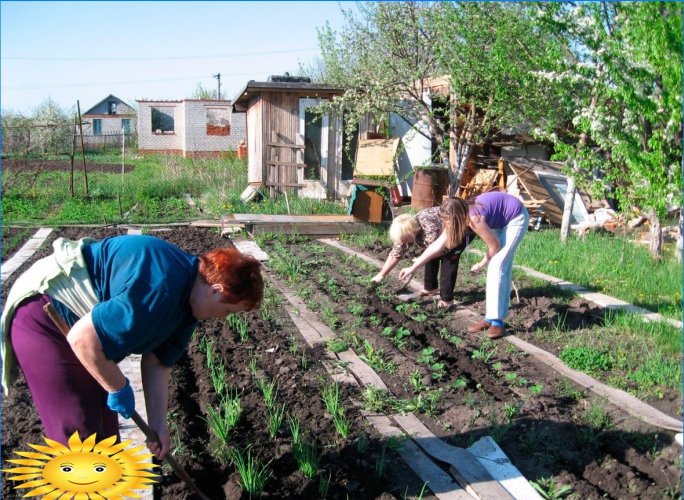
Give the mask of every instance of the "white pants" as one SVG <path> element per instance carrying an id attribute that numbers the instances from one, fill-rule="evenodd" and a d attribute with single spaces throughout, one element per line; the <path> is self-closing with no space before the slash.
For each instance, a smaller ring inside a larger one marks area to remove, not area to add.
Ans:
<path id="1" fill-rule="evenodd" d="M 495 319 L 504 320 L 508 314 L 512 281 L 512 269 L 515 252 L 518 246 L 528 229 L 529 217 L 527 209 L 523 207 L 523 212 L 514 218 L 502 229 L 492 229 L 500 241 L 501 247 L 489 263 L 487 271 L 486 298 L 486 319 L 490 320 Z"/>

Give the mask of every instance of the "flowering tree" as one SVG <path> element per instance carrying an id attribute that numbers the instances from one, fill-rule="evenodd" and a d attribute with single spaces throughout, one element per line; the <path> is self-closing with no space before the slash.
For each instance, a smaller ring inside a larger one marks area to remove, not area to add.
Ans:
<path id="1" fill-rule="evenodd" d="M 648 214 L 651 230 L 651 252 L 656 258 L 662 255 L 661 219 L 665 216 L 668 206 L 678 204 L 682 189 L 682 14 L 679 4 L 665 2 L 587 3 L 573 4 L 544 4 L 541 10 L 540 23 L 571 42 L 572 54 L 547 81 L 560 92 L 572 97 L 575 109 L 571 130 L 578 140 L 567 140 L 572 134 L 554 138 L 559 158 L 568 160 L 581 184 L 593 183 L 601 189 L 610 188 L 624 210 L 635 207 Z M 595 179 L 595 171 L 602 171 L 601 179 Z"/>
<path id="2" fill-rule="evenodd" d="M 426 79 L 441 74 L 434 56 L 434 47 L 436 43 L 428 16 L 431 7 L 429 3 L 405 2 L 369 2 L 355 4 L 355 11 L 342 9 L 345 19 L 345 25 L 339 33 L 327 26 L 319 30 L 320 60 L 310 68 L 318 81 L 344 87 L 345 94 L 334 99 L 332 106 L 345 113 L 348 137 L 351 137 L 357 124 L 369 114 L 381 118 L 393 113 L 414 125 L 416 133 L 426 135 L 421 131 L 423 123 L 427 126 L 430 136 L 441 147 L 448 132 L 447 124 L 432 112 L 430 96 L 426 92 Z"/>

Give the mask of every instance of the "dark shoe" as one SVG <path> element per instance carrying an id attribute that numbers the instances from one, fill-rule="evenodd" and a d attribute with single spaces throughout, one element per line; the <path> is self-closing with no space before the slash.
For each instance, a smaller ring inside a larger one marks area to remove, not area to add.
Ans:
<path id="1" fill-rule="evenodd" d="M 491 324 L 483 319 L 478 322 L 478 323 L 471 325 L 466 330 L 470 333 L 477 333 L 481 332 L 490 328 Z"/>
<path id="2" fill-rule="evenodd" d="M 502 337 L 506 335 L 506 329 L 503 327 L 492 325 L 491 325 L 487 331 L 489 338 L 494 340 Z"/>

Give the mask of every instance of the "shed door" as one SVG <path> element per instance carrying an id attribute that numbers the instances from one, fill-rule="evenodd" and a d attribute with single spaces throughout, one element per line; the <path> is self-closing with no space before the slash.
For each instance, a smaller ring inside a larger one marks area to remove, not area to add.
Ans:
<path id="1" fill-rule="evenodd" d="M 303 197 L 326 199 L 327 195 L 326 190 L 328 169 L 329 115 L 321 116 L 310 109 L 319 104 L 320 100 L 303 98 L 299 100 L 299 144 L 304 146 L 302 162 L 308 166 L 298 171 L 298 182 L 304 185 L 299 194 Z"/>

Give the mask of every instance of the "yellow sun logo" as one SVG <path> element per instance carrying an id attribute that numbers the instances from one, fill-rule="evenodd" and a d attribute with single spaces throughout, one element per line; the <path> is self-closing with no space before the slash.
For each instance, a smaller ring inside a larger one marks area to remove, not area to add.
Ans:
<path id="1" fill-rule="evenodd" d="M 14 453 L 25 458 L 7 460 L 21 466 L 1 471 L 15 475 L 7 479 L 13 481 L 27 481 L 14 488 L 34 488 L 23 496 L 24 498 L 42 495 L 42 499 L 72 498 L 76 500 L 91 500 L 135 498 L 142 497 L 133 490 L 145 488 L 155 483 L 159 477 L 148 469 L 158 466 L 146 461 L 153 454 L 139 453 L 144 447 L 127 448 L 131 441 L 125 441 L 116 445 L 116 435 L 96 443 L 95 433 L 82 442 L 76 432 L 68 439 L 68 447 L 44 437 L 48 446 L 29 444 L 29 446 L 42 453 L 17 451 Z"/>

